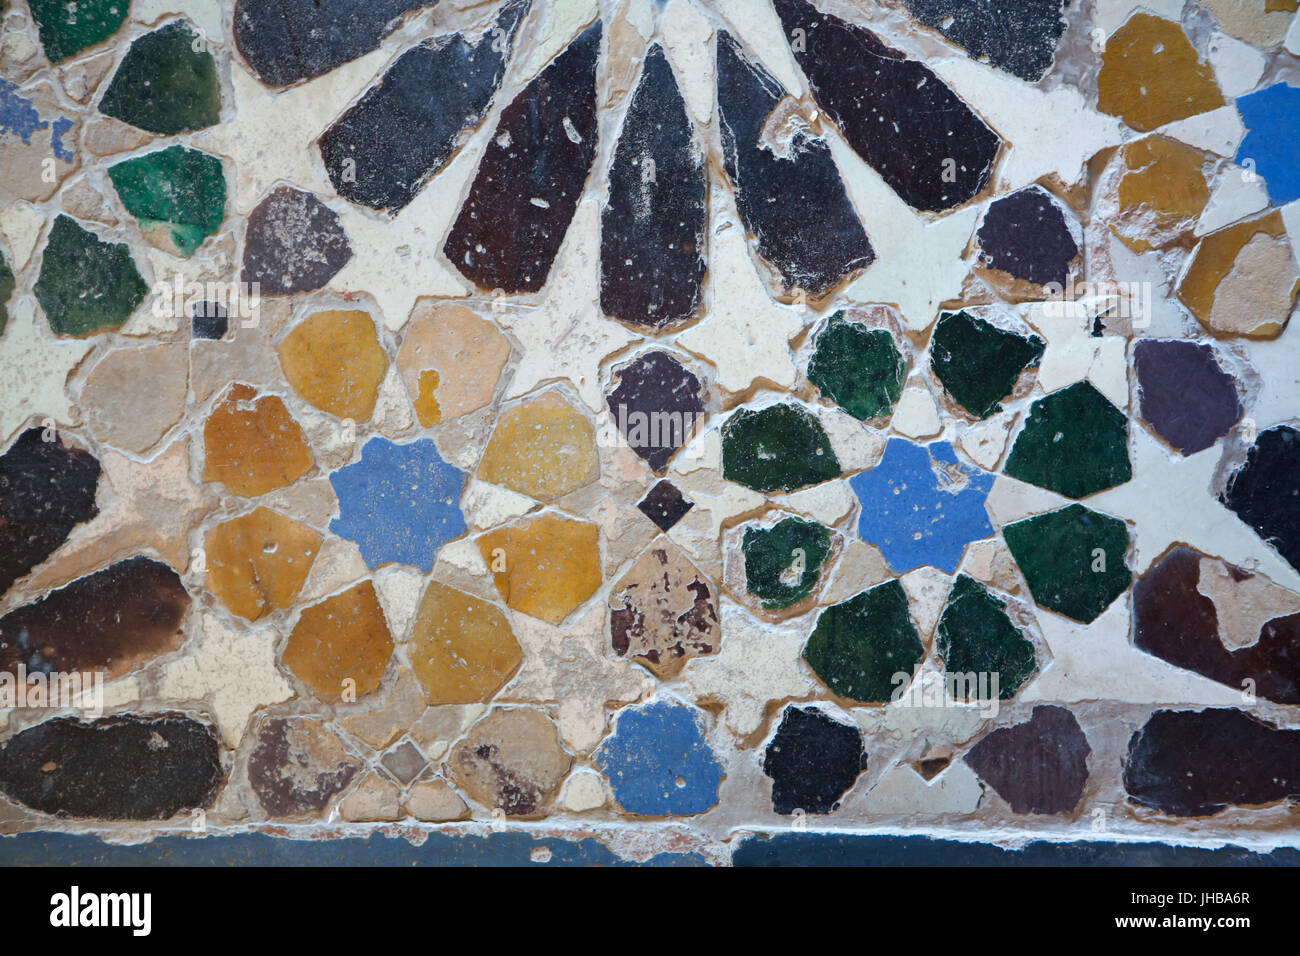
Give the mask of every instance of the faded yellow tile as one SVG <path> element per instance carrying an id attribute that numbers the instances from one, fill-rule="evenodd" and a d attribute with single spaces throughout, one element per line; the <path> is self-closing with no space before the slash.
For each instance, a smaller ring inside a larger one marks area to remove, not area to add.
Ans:
<path id="1" fill-rule="evenodd" d="M 1196 218 L 1205 207 L 1210 191 L 1203 173 L 1204 155 L 1196 149 L 1162 136 L 1151 136 L 1127 144 L 1122 152 L 1126 170 L 1118 184 L 1119 218 L 1110 225 L 1113 232 L 1130 248 L 1138 252 L 1153 248 L 1161 248 L 1191 236 Z"/>
<path id="2" fill-rule="evenodd" d="M 214 409 L 204 426 L 205 466 L 203 476 L 204 481 L 219 481 L 236 494 L 253 497 L 291 483 L 311 469 L 314 461 L 300 428 L 278 396 L 256 397 L 256 391 L 249 385 L 235 384 L 224 399 Z"/>
<path id="3" fill-rule="evenodd" d="M 408 325 L 397 359 L 398 367 L 421 421 L 426 427 L 439 421 L 451 420 L 483 407 L 491 401 L 501 374 L 510 353 L 509 340 L 492 324 L 462 305 L 420 306 Z M 424 376 L 427 372 L 435 373 L 431 379 Z M 426 412 L 419 411 L 423 403 Z"/>
<path id="4" fill-rule="evenodd" d="M 491 604 L 435 581 L 428 585 L 417 612 L 407 649 L 412 668 L 424 689 L 428 704 L 464 704 L 486 701 L 503 686 L 520 664 L 522 651 L 503 612 Z"/>
<path id="5" fill-rule="evenodd" d="M 310 527 L 264 507 L 218 525 L 207 533 L 204 546 L 207 564 L 207 585 L 232 613 L 253 621 L 272 611 L 290 607 L 298 596 L 321 544 L 322 536 Z"/>
<path id="6" fill-rule="evenodd" d="M 278 348 L 279 358 L 289 384 L 309 403 L 338 417 L 360 422 L 368 420 L 374 408 L 379 388 L 387 369 L 387 357 L 377 340 L 374 323 L 366 312 L 358 310 L 328 310 L 309 315 L 287 335 Z"/>
<path id="7" fill-rule="evenodd" d="M 480 552 L 492 574 L 498 590 L 508 607 L 556 625 L 595 593 L 601 582 L 598 530 L 593 523 L 543 514 L 489 532 L 476 539 Z"/>
<path id="8" fill-rule="evenodd" d="M 1206 328 L 1214 332 L 1264 338 L 1277 336 L 1286 324 L 1300 288 L 1300 272 L 1297 268 L 1281 213 L 1275 210 L 1261 217 L 1228 226 L 1206 236 L 1198 247 L 1178 289 L 1178 298 Z"/>
<path id="9" fill-rule="evenodd" d="M 484 452 L 478 471 L 478 478 L 544 501 L 552 501 L 594 480 L 599 474 L 598 456 L 593 425 L 589 419 L 557 392 L 547 393 L 503 412 Z"/>

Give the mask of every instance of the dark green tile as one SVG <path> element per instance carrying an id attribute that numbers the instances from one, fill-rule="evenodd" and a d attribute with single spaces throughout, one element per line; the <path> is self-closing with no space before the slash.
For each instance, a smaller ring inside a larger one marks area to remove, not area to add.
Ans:
<path id="1" fill-rule="evenodd" d="M 7 303 L 15 287 L 15 277 L 3 253 L 0 251 L 0 334 L 3 334 L 6 327 L 8 318 Z"/>
<path id="2" fill-rule="evenodd" d="M 1029 518 L 1003 527 L 1003 535 L 1038 605 L 1087 624 L 1101 614 L 1130 585 L 1131 573 L 1124 562 L 1130 540 L 1124 521 L 1094 512 L 1077 503 L 1054 512 Z"/>
<path id="3" fill-rule="evenodd" d="M 129 0 L 34 0 L 27 1 L 38 30 L 41 44 L 47 58 L 53 63 L 58 63 L 106 39 L 117 31 L 126 18 L 129 7 Z"/>
<path id="4" fill-rule="evenodd" d="M 893 680 L 895 674 L 906 673 L 910 678 L 924 654 L 924 647 L 909 616 L 906 596 L 900 583 L 893 580 L 861 593 L 848 601 L 830 607 L 821 613 L 802 655 L 821 681 L 837 695 L 861 702 L 888 702 L 899 685 Z"/>
<path id="5" fill-rule="evenodd" d="M 103 113 L 150 132 L 167 135 L 209 127 L 219 122 L 220 96 L 213 58 L 204 45 L 194 43 L 200 36 L 185 20 L 176 20 L 135 40 L 119 67 L 100 103 L 99 109 Z M 268 137 L 274 137 L 274 130 L 267 130 Z"/>
<path id="6" fill-rule="evenodd" d="M 769 528 L 746 528 L 741 545 L 745 561 L 746 588 L 749 593 L 761 599 L 763 608 L 770 610 L 784 609 L 802 600 L 812 592 L 831 549 L 830 530 L 817 523 L 789 516 Z"/>
<path id="7" fill-rule="evenodd" d="M 790 404 L 778 404 L 759 410 L 741 409 L 729 418 L 722 431 L 724 477 L 760 492 L 789 491 L 839 477 L 842 470 L 827 436 L 819 421 L 806 410 Z"/>
<path id="8" fill-rule="evenodd" d="M 1009 699 L 1037 670 L 1034 646 L 1013 623 L 1007 614 L 1005 602 L 991 595 L 981 583 L 965 575 L 959 575 L 950 592 L 938 625 L 938 649 L 948 674 L 998 674 L 1000 699 Z"/>
<path id="9" fill-rule="evenodd" d="M 1090 383 L 1084 381 L 1055 392 L 1032 403 L 1028 420 L 1014 443 L 1004 470 L 1007 475 L 1073 498 L 1080 498 L 1128 481 L 1132 474 L 1127 448 L 1128 428 L 1126 416 Z"/>
<path id="10" fill-rule="evenodd" d="M 844 320 L 842 311 L 832 316 L 829 325 L 816 339 L 814 352 L 809 361 L 808 378 L 824 395 L 834 401 L 857 419 L 866 421 L 889 413 L 901 395 L 906 373 L 906 361 L 896 346 L 890 333 L 884 329 L 870 329 L 858 323 Z"/>
<path id="11" fill-rule="evenodd" d="M 1022 372 L 1028 367 L 1037 365 L 1045 349 L 1045 342 L 1036 336 L 1023 336 L 1002 329 L 964 312 L 944 314 L 938 322 L 931 343 L 931 366 L 937 378 L 954 401 L 981 420 L 1001 409 L 999 402 L 1012 392 Z"/>
<path id="12" fill-rule="evenodd" d="M 54 332 L 62 335 L 83 336 L 102 329 L 119 327 L 146 296 L 147 286 L 137 270 L 126 245 L 103 241 L 66 215 L 59 215 L 52 227 L 44 250 L 42 266 L 34 291 Z"/>
<path id="13" fill-rule="evenodd" d="M 119 163 L 109 168 L 109 175 L 124 206 L 139 221 L 142 232 L 169 243 L 180 256 L 188 256 L 209 236 L 219 228 L 224 217 L 226 186 L 220 161 L 213 156 L 180 146 L 174 146 Z"/>

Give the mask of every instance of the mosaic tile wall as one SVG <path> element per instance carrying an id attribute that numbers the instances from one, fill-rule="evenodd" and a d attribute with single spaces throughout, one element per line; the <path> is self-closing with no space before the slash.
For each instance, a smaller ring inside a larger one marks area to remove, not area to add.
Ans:
<path id="1" fill-rule="evenodd" d="M 1266 850 L 1300 844 L 1300 330 L 1289 329 L 1300 279 L 1300 24 L 1296 0 L 322 0 L 8 0 L 0 58 L 0 831 L 93 834 L 113 843 L 205 834 L 437 840 L 520 834 L 599 847 L 591 861 L 679 856 L 725 864 L 745 834 L 827 830 L 990 842 L 1122 840 Z"/>

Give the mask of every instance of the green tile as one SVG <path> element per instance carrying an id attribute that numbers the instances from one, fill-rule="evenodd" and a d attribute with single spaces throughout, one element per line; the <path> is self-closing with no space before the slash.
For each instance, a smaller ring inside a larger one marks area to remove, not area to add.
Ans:
<path id="1" fill-rule="evenodd" d="M 767 528 L 746 528 L 741 545 L 745 561 L 746 587 L 748 593 L 760 598 L 764 609 L 777 610 L 786 608 L 802 600 L 812 592 L 831 549 L 831 531 L 818 523 L 790 516 Z"/>
<path id="2" fill-rule="evenodd" d="M 130 5 L 129 0 L 27 0 L 38 31 L 41 44 L 47 58 L 53 63 L 58 63 L 106 39 L 117 31 L 126 18 Z"/>
<path id="3" fill-rule="evenodd" d="M 196 150 L 174 146 L 116 164 L 109 169 L 109 175 L 124 206 L 140 223 L 141 229 L 152 237 L 161 240 L 181 256 L 189 256 L 205 239 L 219 228 L 224 217 L 226 189 L 221 163 L 214 157 Z"/>
<path id="4" fill-rule="evenodd" d="M 858 323 L 844 320 L 841 310 L 835 314 L 815 342 L 815 349 L 808 366 L 808 380 L 827 397 L 834 401 L 857 419 L 866 421 L 889 413 L 901 395 L 906 373 L 906 361 L 896 346 L 890 333 L 884 329 L 870 329 Z"/>
<path id="5" fill-rule="evenodd" d="M 1003 527 L 1003 535 L 1038 605 L 1084 623 L 1094 621 L 1131 583 L 1131 573 L 1125 563 L 1129 542 L 1128 529 L 1123 521 L 1074 504 L 1054 512 L 1029 518 Z"/>
<path id="6" fill-rule="evenodd" d="M 102 329 L 119 327 L 146 296 L 147 286 L 137 270 L 126 245 L 102 241 L 66 215 L 59 215 L 52 226 L 44 251 L 41 272 L 33 290 L 54 332 L 61 335 L 82 336 Z"/>
<path id="7" fill-rule="evenodd" d="M 15 277 L 4 255 L 0 251 L 0 335 L 4 332 L 7 325 L 8 315 L 7 306 L 8 300 L 15 287 Z"/>
<path id="8" fill-rule="evenodd" d="M 924 654 L 924 647 L 910 618 L 905 591 L 896 579 L 861 593 L 847 601 L 828 608 L 822 612 L 802 654 L 821 681 L 836 695 L 864 703 L 889 701 L 897 688 L 904 686 L 894 681 L 894 674 L 907 673 L 909 680 Z"/>
<path id="9" fill-rule="evenodd" d="M 723 476 L 760 492 L 789 491 L 839 477 L 842 470 L 827 436 L 819 421 L 806 410 L 790 404 L 776 404 L 760 410 L 741 409 L 729 418 L 722 431 Z"/>
<path id="10" fill-rule="evenodd" d="M 1028 420 L 1015 441 L 1004 470 L 1007 475 L 1073 498 L 1080 498 L 1130 480 L 1132 473 L 1127 448 L 1128 426 L 1125 414 L 1085 380 L 1033 402 Z"/>
<path id="11" fill-rule="evenodd" d="M 210 127 L 219 121 L 219 90 L 213 58 L 204 45 L 194 43 L 200 35 L 184 20 L 176 20 L 135 40 L 114 76 L 99 105 L 100 112 L 150 132 L 167 135 Z M 274 137 L 274 130 L 266 130 L 269 139 Z"/>
<path id="12" fill-rule="evenodd" d="M 1005 602 L 991 595 L 981 583 L 965 575 L 958 575 L 938 623 L 937 645 L 947 673 L 998 674 L 1000 699 L 1009 699 L 1037 670 L 1034 646 L 1013 623 L 1007 614 Z"/>
<path id="13" fill-rule="evenodd" d="M 983 419 L 1001 409 L 1000 401 L 1012 392 L 1021 374 L 1026 368 L 1037 365 L 1045 349 L 1045 342 L 1036 336 L 1023 336 L 1002 329 L 962 312 L 941 315 L 931 341 L 931 366 L 934 374 L 955 402 L 976 417 Z"/>

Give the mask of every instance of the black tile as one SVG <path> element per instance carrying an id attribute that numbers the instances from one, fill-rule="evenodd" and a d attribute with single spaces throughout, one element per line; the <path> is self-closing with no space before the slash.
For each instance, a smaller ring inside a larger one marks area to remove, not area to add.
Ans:
<path id="1" fill-rule="evenodd" d="M 642 329 L 659 329 L 693 316 L 698 305 L 705 268 L 704 250 L 706 179 L 702 152 L 696 147 L 685 105 L 663 51 L 656 44 L 646 57 L 644 71 L 627 112 L 611 165 L 609 198 L 602 214 L 601 245 L 601 305 L 605 313 Z"/>
<path id="2" fill-rule="evenodd" d="M 669 531 L 693 506 L 693 502 L 684 498 L 680 491 L 671 481 L 665 479 L 658 481 L 637 507 L 643 513 L 663 532 Z"/>
<path id="3" fill-rule="evenodd" d="M 764 139 L 764 129 L 774 109 L 788 94 L 760 64 L 746 57 L 737 41 L 729 33 L 721 32 L 717 44 L 717 90 L 725 166 L 734 188 L 738 211 L 749 232 L 756 234 L 759 253 L 780 273 L 786 292 L 799 289 L 818 297 L 874 261 L 874 251 L 850 201 L 826 142 L 797 130 L 774 150 Z"/>
<path id="4" fill-rule="evenodd" d="M 376 209 L 396 211 L 410 203 L 429 179 L 442 170 L 460 145 L 464 133 L 479 125 L 500 85 L 519 23 L 531 0 L 513 0 L 477 42 L 468 42 L 462 33 L 434 38 L 406 52 L 387 70 L 382 79 L 320 136 L 320 147 L 325 166 L 337 193 L 350 201 Z"/>
<path id="5" fill-rule="evenodd" d="M 774 0 L 795 57 L 807 78 L 817 103 L 841 129 L 848 143 L 912 207 L 933 212 L 959 206 L 981 192 L 987 186 L 1001 142 L 997 134 L 927 67 L 888 46 L 868 30 L 821 13 L 804 0 Z"/>
<path id="6" fill-rule="evenodd" d="M 445 254 L 464 276 L 486 291 L 500 289 L 507 293 L 534 292 L 544 286 L 584 188 L 597 148 L 596 97 L 596 69 L 602 31 L 599 20 L 581 34 L 503 110 L 468 195 L 444 245 Z"/>

